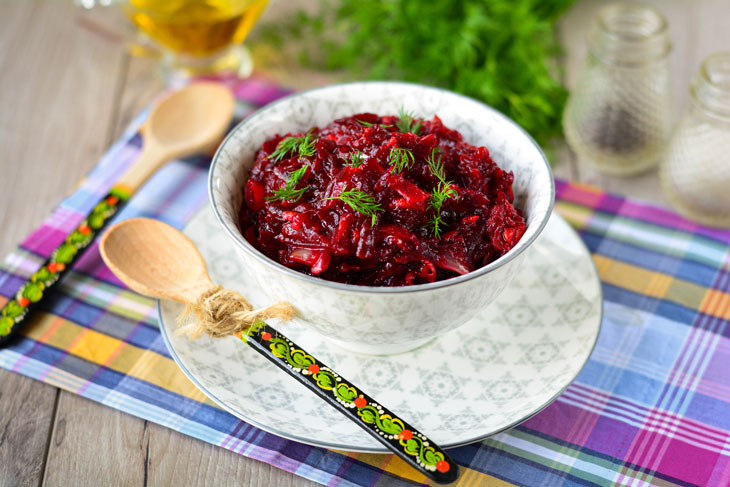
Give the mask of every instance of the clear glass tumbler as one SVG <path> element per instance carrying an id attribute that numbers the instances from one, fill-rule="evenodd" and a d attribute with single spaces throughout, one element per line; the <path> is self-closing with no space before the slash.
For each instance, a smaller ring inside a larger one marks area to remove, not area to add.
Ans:
<path id="1" fill-rule="evenodd" d="M 730 52 L 713 54 L 703 62 L 690 88 L 690 104 L 680 122 L 667 150 L 660 172 L 663 189 L 668 197 L 681 213 L 697 221 L 711 226 L 730 227 Z"/>
<path id="2" fill-rule="evenodd" d="M 617 3 L 608 5 L 599 11 L 589 35 L 589 54 L 578 84 L 569 96 L 563 119 L 566 138 L 571 147 L 583 160 L 594 165 L 603 172 L 620 175 L 635 174 L 646 170 L 657 164 L 670 136 L 673 122 L 673 104 L 668 56 L 671 49 L 666 20 L 658 11 L 641 5 Z"/>

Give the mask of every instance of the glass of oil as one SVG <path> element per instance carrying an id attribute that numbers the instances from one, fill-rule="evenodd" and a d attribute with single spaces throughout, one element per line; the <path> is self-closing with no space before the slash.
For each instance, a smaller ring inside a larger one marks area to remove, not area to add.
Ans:
<path id="1" fill-rule="evenodd" d="M 243 42 L 267 5 L 269 0 L 76 0 L 83 6 L 118 4 L 127 18 L 137 27 L 139 40 L 132 45 L 132 52 L 138 54 L 153 54 L 160 57 L 164 74 L 168 82 L 174 84 L 176 80 L 196 76 L 220 74 L 232 74 L 245 79 L 253 69 L 251 57 Z"/>

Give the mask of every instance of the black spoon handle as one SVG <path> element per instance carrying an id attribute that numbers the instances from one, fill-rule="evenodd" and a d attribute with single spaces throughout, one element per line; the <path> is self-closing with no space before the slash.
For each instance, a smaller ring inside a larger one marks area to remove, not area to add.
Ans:
<path id="1" fill-rule="evenodd" d="M 111 189 L 109 193 L 101 200 L 87 216 L 41 266 L 19 289 L 16 293 L 0 310 L 0 348 L 4 347 L 18 332 L 29 318 L 40 301 L 48 294 L 48 290 L 57 284 L 99 234 L 116 213 L 125 205 L 130 196 L 130 191 L 123 186 L 119 185 Z"/>
<path id="2" fill-rule="evenodd" d="M 252 326 L 241 336 L 242 340 L 252 347 L 358 425 L 414 468 L 431 479 L 439 483 L 452 483 L 458 476 L 458 466 L 442 449 L 417 430 L 371 398 L 337 373 L 266 323 L 259 321 Z"/>

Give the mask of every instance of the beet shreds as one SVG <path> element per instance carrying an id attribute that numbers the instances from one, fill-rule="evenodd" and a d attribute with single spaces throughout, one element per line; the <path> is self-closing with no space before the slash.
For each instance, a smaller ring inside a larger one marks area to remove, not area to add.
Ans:
<path id="1" fill-rule="evenodd" d="M 520 211 L 513 206 L 512 173 L 504 171 L 493 162 L 487 149 L 466 144 L 459 133 L 444 126 L 438 116 L 429 121 L 417 119 L 407 114 L 380 117 L 370 112 L 334 121 L 322 130 L 315 128 L 308 132 L 275 137 L 262 145 L 245 187 L 245 202 L 240 212 L 240 222 L 247 240 L 269 258 L 303 273 L 338 282 L 371 286 L 401 286 L 439 281 L 470 272 L 493 261 L 510 250 L 525 233 L 525 222 Z"/>

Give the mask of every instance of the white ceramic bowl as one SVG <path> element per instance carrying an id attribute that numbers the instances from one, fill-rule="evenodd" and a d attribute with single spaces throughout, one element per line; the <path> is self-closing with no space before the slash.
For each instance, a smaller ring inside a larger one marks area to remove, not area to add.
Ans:
<path id="1" fill-rule="evenodd" d="M 209 173 L 209 197 L 217 219 L 234 242 L 247 271 L 253 275 L 272 301 L 286 300 L 294 304 L 300 312 L 304 323 L 344 348 L 363 353 L 390 354 L 412 349 L 467 322 L 497 296 L 518 272 L 525 253 L 546 225 L 553 206 L 555 188 L 550 167 L 541 150 L 527 133 L 503 114 L 475 100 L 442 89 L 400 82 L 358 82 L 325 87 L 295 94 L 268 105 L 240 123 L 223 142 L 214 157 Z M 527 224 L 526 232 L 516 246 L 503 256 L 486 266 L 465 275 L 439 282 L 405 287 L 373 287 L 349 285 L 323 280 L 300 273 L 271 260 L 249 244 L 241 234 L 237 216 L 243 200 L 243 188 L 256 153 L 263 143 L 277 134 L 306 131 L 315 126 L 322 127 L 339 118 L 365 112 L 383 115 L 396 114 L 401 107 L 425 119 L 437 114 L 447 127 L 458 130 L 470 144 L 487 147 L 495 161 L 503 168 L 514 172 L 515 205 L 523 211 Z"/>

